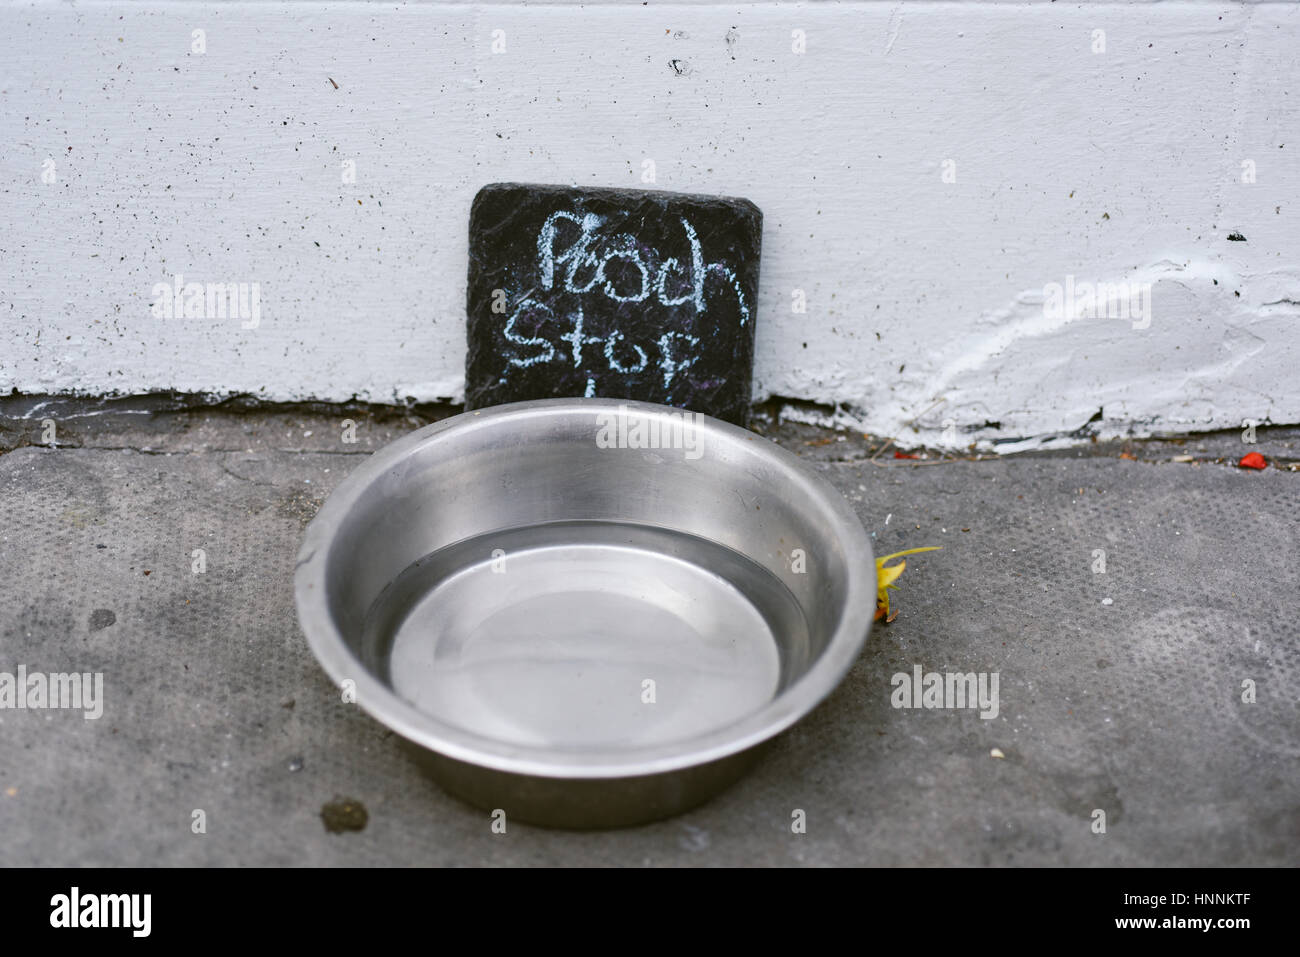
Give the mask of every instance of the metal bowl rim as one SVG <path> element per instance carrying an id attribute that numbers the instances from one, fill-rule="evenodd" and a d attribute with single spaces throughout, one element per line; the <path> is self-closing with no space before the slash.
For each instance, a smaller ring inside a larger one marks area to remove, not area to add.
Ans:
<path id="1" fill-rule="evenodd" d="M 445 433 L 498 425 L 501 419 L 587 415 L 605 408 L 616 411 L 619 406 L 645 414 L 682 414 L 682 409 L 627 400 L 590 398 L 556 398 L 520 402 L 460 413 L 407 434 L 375 452 L 333 490 L 306 530 L 295 569 L 295 596 L 300 626 L 317 661 L 338 686 L 349 679 L 355 683 L 356 703 L 382 724 L 416 744 L 461 762 L 509 773 L 550 778 L 606 779 L 667 773 L 717 761 L 755 747 L 791 726 L 814 708 L 840 683 L 868 638 L 875 608 L 876 572 L 871 544 L 859 519 L 839 491 L 791 453 L 747 429 L 706 416 L 698 418 L 704 427 L 734 441 L 754 442 L 754 452 L 804 486 L 812 502 L 829 512 L 845 550 L 847 585 L 838 626 L 814 665 L 758 711 L 706 734 L 648 748 L 618 752 L 588 750 L 573 752 L 509 744 L 440 721 L 403 700 L 354 656 L 330 615 L 325 585 L 330 547 L 342 522 L 374 481 L 420 446 L 437 441 Z"/>

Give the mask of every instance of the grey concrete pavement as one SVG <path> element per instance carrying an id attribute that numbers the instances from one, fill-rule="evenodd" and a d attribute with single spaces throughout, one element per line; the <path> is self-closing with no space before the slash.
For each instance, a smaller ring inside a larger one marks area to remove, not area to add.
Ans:
<path id="1" fill-rule="evenodd" d="M 896 597 L 897 621 L 874 630 L 865 651 L 833 697 L 775 745 L 753 774 L 711 803 L 673 820 L 625 831 L 574 834 L 514 824 L 494 835 L 488 814 L 450 798 L 419 773 L 391 734 L 341 697 L 314 662 L 296 623 L 290 584 L 300 535 L 324 497 L 368 453 L 439 412 L 311 409 L 265 412 L 57 401 L 46 406 L 11 399 L 0 421 L 0 672 L 103 672 L 104 715 L 93 721 L 74 711 L 0 710 L 0 864 L 735 864 L 1204 865 L 1300 864 L 1300 474 L 1277 467 L 1300 459 L 1296 430 L 1260 431 L 1270 469 L 1254 473 L 1228 464 L 1250 448 L 1225 435 L 983 460 L 894 460 L 879 440 L 769 422 L 758 428 L 805 456 L 852 500 L 880 554 L 920 545 L 945 546 L 910 562 Z M 922 670 L 998 673 L 1000 713 L 893 708 L 892 677 Z M 361 803 L 367 812 L 363 830 L 327 831 L 321 809 L 339 797 Z M 45 417 L 55 420 L 55 448 L 40 445 Z M 791 833 L 793 810 L 806 812 L 807 833 Z M 344 417 L 355 422 L 357 443 L 342 443 Z M 204 550 L 207 571 L 194 573 L 194 549 Z M 193 833 L 194 811 L 203 811 L 207 833 Z M 1106 833 L 1094 833 L 1097 810 L 1105 811 Z M 1106 572 L 1097 574 L 1095 549 L 1105 550 Z"/>

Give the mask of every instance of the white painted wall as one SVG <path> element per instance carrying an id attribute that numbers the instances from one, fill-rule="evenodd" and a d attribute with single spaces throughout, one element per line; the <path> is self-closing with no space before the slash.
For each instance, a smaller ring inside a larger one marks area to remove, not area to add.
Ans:
<path id="1" fill-rule="evenodd" d="M 929 3 L 484 5 L 352 3 L 2 2 L 0 33 L 0 390 L 102 393 L 161 389 L 254 393 L 270 399 L 455 399 L 462 385 L 466 218 L 476 188 L 500 180 L 639 186 L 643 158 L 655 160 L 658 188 L 748 196 L 766 212 L 755 391 L 845 405 L 865 429 L 889 435 L 943 398 L 902 441 L 935 440 L 949 418 L 961 439 L 1038 436 L 1076 429 L 1103 407 L 1105 433 L 1238 427 L 1243 419 L 1300 423 L 1300 11 L 1295 3 Z M 258 282 L 262 322 L 153 317 L 153 286 L 179 272 L 189 280 Z M 1044 314 L 1044 286 L 1087 281 L 1152 283 L 1150 324 Z M 808 313 L 792 313 L 792 290 L 806 290 Z M 206 54 L 191 53 L 192 30 L 206 30 Z M 341 163 L 356 160 L 357 183 L 342 184 Z M 806 31 L 806 54 L 792 53 L 792 30 Z M 492 53 L 493 30 L 504 30 L 506 52 Z M 1244 160 L 1254 161 L 1256 183 L 1242 183 Z M 1105 53 L 1092 53 L 1095 30 L 1105 31 Z"/>

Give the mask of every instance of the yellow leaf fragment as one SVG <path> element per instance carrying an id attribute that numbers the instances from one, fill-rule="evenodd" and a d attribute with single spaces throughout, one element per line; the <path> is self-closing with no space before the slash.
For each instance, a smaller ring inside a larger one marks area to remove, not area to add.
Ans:
<path id="1" fill-rule="evenodd" d="M 876 559 L 877 577 L 877 605 L 875 620 L 885 619 L 888 624 L 896 615 L 891 616 L 889 612 L 889 604 L 888 589 L 897 587 L 894 583 L 901 575 L 906 566 L 906 561 L 900 561 L 895 565 L 887 566 L 886 563 L 895 559 L 901 559 L 905 556 L 935 550 L 941 550 L 942 546 L 928 546 L 901 551 Z"/>

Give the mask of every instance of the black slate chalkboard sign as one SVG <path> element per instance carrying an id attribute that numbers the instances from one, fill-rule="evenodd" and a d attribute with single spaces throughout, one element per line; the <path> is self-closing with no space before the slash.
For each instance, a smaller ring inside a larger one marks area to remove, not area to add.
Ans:
<path id="1" fill-rule="evenodd" d="M 750 406 L 762 213 L 748 200 L 650 191 L 493 183 L 479 190 L 471 210 L 467 311 L 466 407 L 470 409 L 526 399 L 583 396 L 625 398 L 677 406 L 743 424 Z"/>

